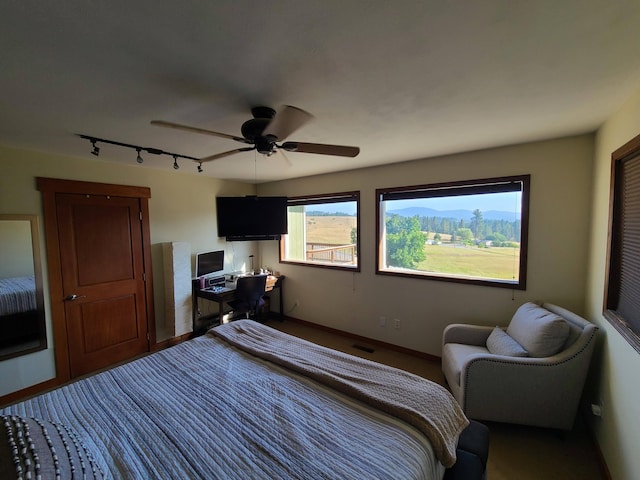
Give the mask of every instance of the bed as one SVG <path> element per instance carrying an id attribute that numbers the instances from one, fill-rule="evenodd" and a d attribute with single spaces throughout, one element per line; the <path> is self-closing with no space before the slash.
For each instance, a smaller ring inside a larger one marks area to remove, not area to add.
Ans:
<path id="1" fill-rule="evenodd" d="M 0 438 L 0 456 L 6 456 L 0 478 L 18 466 L 24 472 L 37 464 L 40 474 L 57 470 L 62 478 L 70 478 L 72 470 L 82 478 L 150 479 L 154 478 L 259 479 L 441 479 L 455 462 L 459 436 L 469 423 L 454 399 L 443 387 L 410 373 L 332 350 L 281 332 L 251 320 L 241 320 L 213 328 L 207 334 L 0 410 L 5 432 Z"/>
<path id="2" fill-rule="evenodd" d="M 0 328 L 2 332 L 0 340 L 0 347 L 5 346 L 39 335 L 39 318 L 37 308 L 35 276 L 23 276 L 22 277 L 0 278 Z"/>

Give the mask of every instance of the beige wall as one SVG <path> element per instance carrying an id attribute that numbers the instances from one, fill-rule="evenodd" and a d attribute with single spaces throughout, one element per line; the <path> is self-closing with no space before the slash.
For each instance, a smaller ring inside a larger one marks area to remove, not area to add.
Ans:
<path id="1" fill-rule="evenodd" d="M 640 90 L 630 100 L 600 128 L 596 138 L 592 211 L 591 242 L 589 253 L 589 264 L 586 303 L 588 318 L 598 324 L 604 332 L 594 365 L 593 384 L 589 385 L 588 395 L 591 401 L 603 403 L 603 418 L 593 418 L 591 423 L 613 479 L 618 480 L 640 478 L 640 458 L 637 454 L 640 433 L 640 356 L 602 316 L 605 278 L 611 171 L 611 153 L 640 133 Z"/>
<path id="2" fill-rule="evenodd" d="M 164 308 L 162 253 L 161 243 L 175 241 L 189 242 L 193 253 L 216 249 L 224 249 L 226 267 L 230 270 L 242 269 L 256 247 L 254 242 L 228 244 L 217 236 L 215 205 L 215 195 L 255 194 L 255 185 L 224 181 L 188 172 L 147 168 L 136 165 L 115 164 L 91 158 L 77 159 L 0 147 L 0 213 L 13 214 L 38 214 L 41 233 L 41 252 L 45 252 L 40 191 L 36 190 L 36 176 L 149 187 L 151 191 L 151 198 L 149 202 L 156 323 L 159 338 L 163 338 Z M 0 362 L 0 396 L 49 379 L 55 376 L 51 323 L 48 307 L 49 303 L 46 259 L 44 255 L 45 295 L 49 348 L 45 351 Z"/>
<path id="3" fill-rule="evenodd" d="M 271 242 L 260 244 L 261 262 L 287 275 L 285 310 L 295 317 L 438 356 L 441 352 L 441 334 L 446 325 L 457 322 L 470 322 L 489 325 L 506 325 L 518 306 L 528 300 L 541 300 L 556 303 L 583 314 L 589 228 L 593 136 L 587 135 L 428 159 L 406 163 L 259 185 L 258 194 L 298 195 L 361 190 L 361 273 L 356 273 L 292 265 L 278 264 L 277 244 Z M 425 280 L 375 275 L 375 189 L 379 188 L 513 175 L 531 174 L 530 223 L 527 290 L 521 291 Z M 396 330 L 389 324 L 385 327 L 379 327 L 379 316 L 401 319 L 401 330 Z M 301 304 L 293 309 L 296 298 Z"/>

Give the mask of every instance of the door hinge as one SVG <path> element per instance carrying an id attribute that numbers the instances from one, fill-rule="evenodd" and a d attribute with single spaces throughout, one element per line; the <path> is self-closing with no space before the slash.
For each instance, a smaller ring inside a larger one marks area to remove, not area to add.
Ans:
<path id="1" fill-rule="evenodd" d="M 143 281 L 146 282 L 146 272 L 143 272 Z"/>
<path id="2" fill-rule="evenodd" d="M 143 217 L 142 211 L 139 211 L 139 220 L 142 221 Z"/>

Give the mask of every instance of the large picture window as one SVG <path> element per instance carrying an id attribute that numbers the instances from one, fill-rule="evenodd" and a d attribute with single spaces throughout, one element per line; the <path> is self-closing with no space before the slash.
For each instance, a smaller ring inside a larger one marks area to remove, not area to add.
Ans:
<path id="1" fill-rule="evenodd" d="M 526 286 L 526 267 L 529 191 L 530 175 L 381 189 L 376 190 L 378 252 L 376 273 L 485 285 L 524 290 Z"/>
<path id="2" fill-rule="evenodd" d="M 287 211 L 288 219 L 288 234 L 282 236 L 280 244 L 280 262 L 360 271 L 359 254 L 359 192 L 340 193 L 289 198 Z"/>
<path id="3" fill-rule="evenodd" d="M 604 314 L 607 319 L 636 350 L 640 352 L 640 135 L 630 142 L 614 152 L 612 156 L 612 183 L 613 187 L 610 212 L 611 224 L 607 281 L 605 296 Z"/>

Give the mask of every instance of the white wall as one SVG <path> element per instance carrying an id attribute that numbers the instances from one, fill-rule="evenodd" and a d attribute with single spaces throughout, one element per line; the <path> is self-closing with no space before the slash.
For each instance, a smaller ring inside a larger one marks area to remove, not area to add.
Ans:
<path id="1" fill-rule="evenodd" d="M 36 188 L 36 176 L 44 177 L 150 187 L 152 196 L 149 201 L 155 309 L 158 340 L 164 338 L 164 304 L 162 246 L 163 242 L 184 241 L 191 243 L 193 254 L 200 251 L 224 249 L 226 267 L 230 270 L 242 269 L 250 254 L 257 254 L 255 242 L 229 244 L 216 236 L 215 195 L 238 195 L 255 194 L 255 185 L 224 181 L 189 172 L 157 169 L 137 165 L 132 160 L 132 165 L 116 164 L 90 158 L 79 159 L 0 147 L 0 213 L 11 214 L 35 214 L 39 216 L 43 265 L 45 299 L 49 348 L 44 351 L 0 362 L 0 396 L 55 377 L 54 347 L 51 328 L 41 195 Z M 150 163 L 155 159 L 146 159 Z"/>
<path id="2" fill-rule="evenodd" d="M 361 273 L 355 273 L 278 263 L 278 242 L 264 242 L 260 245 L 261 262 L 285 274 L 285 308 L 294 317 L 438 356 L 441 352 L 441 334 L 447 324 L 459 322 L 470 322 L 489 325 L 506 325 L 518 306 L 528 300 L 541 300 L 559 304 L 578 313 L 583 313 L 586 272 L 593 151 L 593 135 L 586 135 L 421 160 L 366 169 L 258 185 L 258 193 L 289 196 L 361 190 Z M 527 290 L 522 291 L 417 279 L 375 275 L 375 189 L 380 188 L 514 175 L 531 174 L 531 190 Z M 401 330 L 379 326 L 379 316 L 402 319 Z M 300 306 L 292 310 L 295 299 L 300 300 Z"/>
<path id="3" fill-rule="evenodd" d="M 588 318 L 600 326 L 604 334 L 594 363 L 593 384 L 589 385 L 588 393 L 591 402 L 603 401 L 603 415 L 601 419 L 593 418 L 592 425 L 613 479 L 618 480 L 640 478 L 640 457 L 637 453 L 640 435 L 640 356 L 607 321 L 602 314 L 604 293 L 608 226 L 612 152 L 640 133 L 640 90 L 615 114 L 599 129 L 596 139 L 595 162 L 593 176 L 591 242 L 589 253 L 589 262 L 586 307 Z"/>

